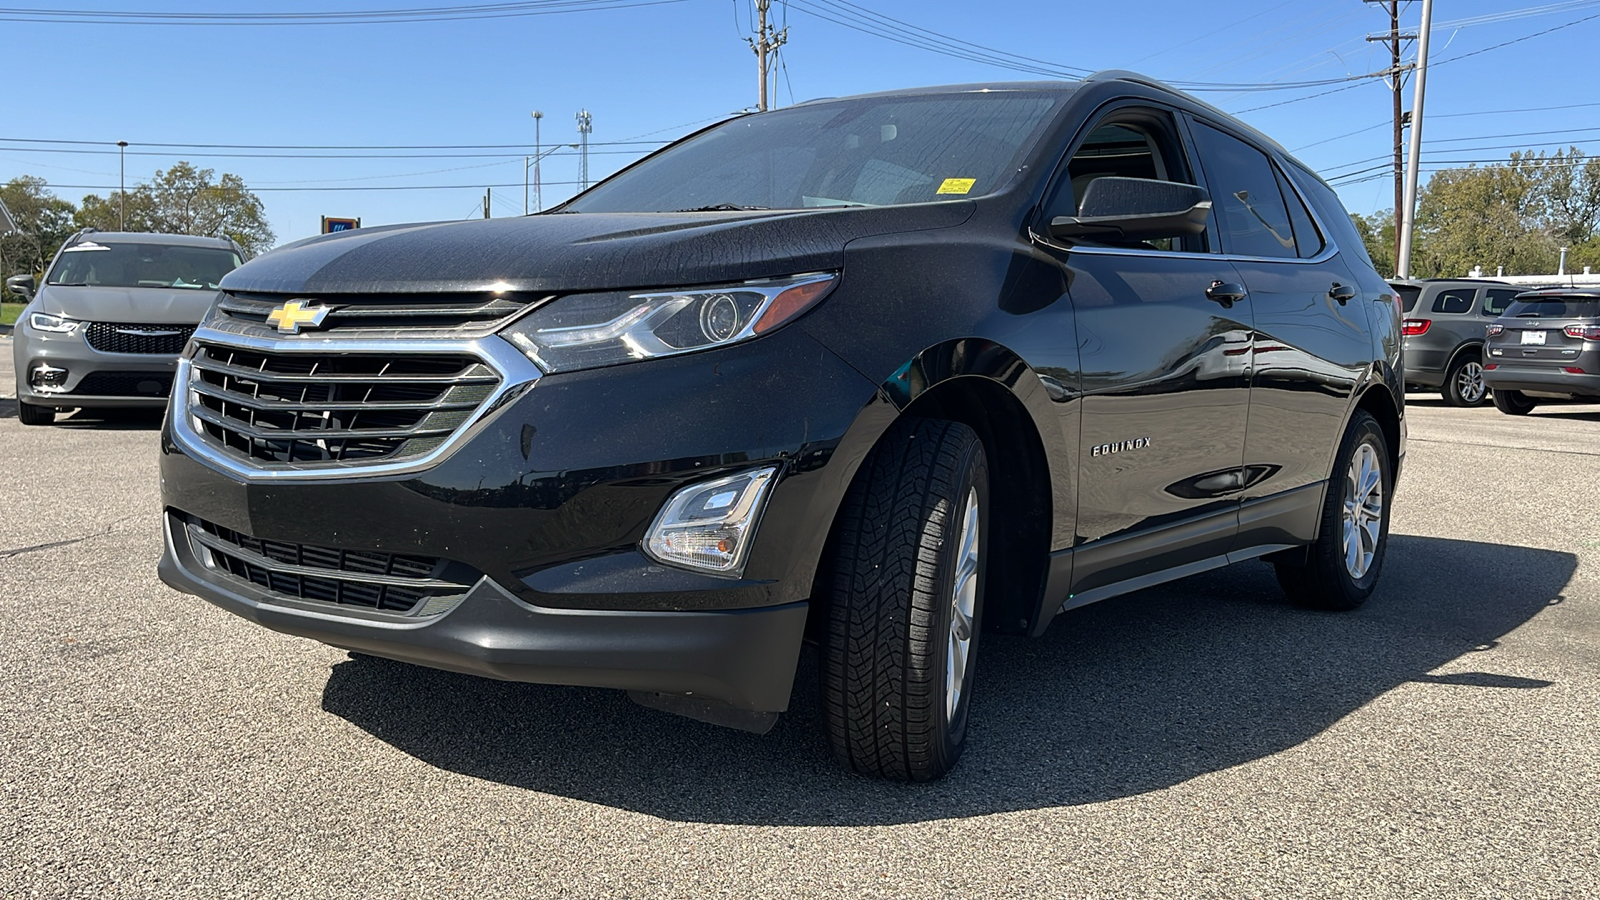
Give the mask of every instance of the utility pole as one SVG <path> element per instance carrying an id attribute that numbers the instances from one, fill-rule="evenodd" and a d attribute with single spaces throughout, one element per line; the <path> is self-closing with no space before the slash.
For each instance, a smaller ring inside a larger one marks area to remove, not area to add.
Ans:
<path id="1" fill-rule="evenodd" d="M 534 158 L 534 186 L 535 210 L 542 210 L 542 194 L 539 173 L 538 161 L 541 157 L 540 147 L 541 143 L 540 131 L 543 115 L 542 111 L 536 110 L 531 113 L 536 129 L 536 142 Z M 525 164 L 525 185 L 524 214 L 528 214 L 527 189 L 526 183 L 527 177 L 527 170 Z"/>
<path id="2" fill-rule="evenodd" d="M 486 192 L 483 203 L 483 217 L 487 219 L 491 218 L 492 188 L 486 188 Z"/>
<path id="3" fill-rule="evenodd" d="M 119 148 L 119 231 L 125 231 L 125 152 L 128 142 L 119 140 L 116 144 Z"/>
<path id="4" fill-rule="evenodd" d="M 787 41 L 787 27 L 778 32 L 767 22 L 772 0 L 756 0 L 758 16 L 758 26 L 756 36 L 747 40 L 758 59 L 758 111 L 765 111 L 769 108 L 768 97 L 768 84 L 771 67 L 771 58 L 775 51 Z"/>
<path id="5" fill-rule="evenodd" d="M 1429 41 L 1431 26 L 1432 0 L 1422 0 L 1422 16 L 1418 35 L 1415 89 L 1411 117 L 1411 129 L 1404 198 L 1405 212 L 1404 228 L 1400 230 L 1400 240 L 1396 266 L 1397 278 L 1410 278 L 1410 264 L 1414 232 L 1414 220 L 1418 186 Z"/>
<path id="6" fill-rule="evenodd" d="M 588 151 L 589 135 L 592 131 L 592 115 L 585 109 L 579 111 L 576 115 L 578 128 L 581 138 L 581 155 L 579 180 L 580 184 L 580 193 L 588 188 Z"/>
<path id="7" fill-rule="evenodd" d="M 1392 64 L 1388 72 L 1393 95 L 1393 170 L 1395 231 L 1393 250 L 1397 262 L 1399 258 L 1404 198 L 1404 154 L 1405 142 L 1404 131 L 1408 118 L 1403 108 L 1404 74 L 1413 67 L 1402 63 L 1403 41 L 1414 40 L 1416 36 L 1401 33 L 1399 21 L 1401 0 L 1364 0 L 1386 8 L 1390 18 L 1390 30 L 1385 34 L 1367 36 L 1366 41 L 1386 43 L 1391 51 Z"/>

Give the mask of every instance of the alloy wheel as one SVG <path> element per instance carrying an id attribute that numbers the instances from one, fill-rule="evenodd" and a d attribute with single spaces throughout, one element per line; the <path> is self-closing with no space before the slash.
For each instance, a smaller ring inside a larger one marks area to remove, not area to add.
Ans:
<path id="1" fill-rule="evenodd" d="M 959 706 L 971 653 L 979 567 L 979 502 L 977 490 L 969 489 L 962 516 L 955 575 L 950 596 L 950 622 L 946 657 L 945 702 L 947 722 L 953 722 Z"/>
<path id="2" fill-rule="evenodd" d="M 1353 579 L 1360 580 L 1370 569 L 1378 549 L 1382 526 L 1384 492 L 1381 462 L 1376 448 L 1365 440 L 1355 448 L 1346 477 L 1343 510 L 1343 531 L 1342 540 L 1346 570 Z"/>
<path id="3" fill-rule="evenodd" d="M 1457 390 L 1460 397 L 1466 404 L 1475 404 L 1481 402 L 1487 393 L 1487 389 L 1484 379 L 1484 370 L 1482 364 L 1476 361 L 1469 361 L 1462 366 L 1456 376 Z"/>

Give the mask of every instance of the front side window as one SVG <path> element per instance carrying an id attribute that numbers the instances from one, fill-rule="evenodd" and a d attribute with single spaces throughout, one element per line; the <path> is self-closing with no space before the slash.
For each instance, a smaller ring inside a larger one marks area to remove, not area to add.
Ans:
<path id="1" fill-rule="evenodd" d="M 1206 176 L 1221 237 L 1223 252 L 1234 255 L 1273 258 L 1295 258 L 1299 256 L 1294 232 L 1274 168 L 1266 155 L 1248 144 L 1203 123 L 1195 122 L 1194 132 L 1196 149 Z"/>
<path id="2" fill-rule="evenodd" d="M 558 211 L 583 213 L 678 212 L 729 209 L 778 209 L 928 203 L 989 194 L 1008 183 L 1064 96 L 1054 92 L 1002 91 L 939 95 L 869 98 L 798 106 L 736 119 L 689 138 L 606 180 Z"/>
<path id="3" fill-rule="evenodd" d="M 1169 181 L 1187 184 L 1195 184 L 1170 115 L 1158 110 L 1124 110 L 1112 113 L 1093 128 L 1068 159 L 1065 176 L 1059 180 L 1046 206 L 1047 218 L 1078 215 L 1089 186 L 1097 179 L 1108 176 Z M 1150 249 L 1205 252 L 1203 235 L 1136 242 L 1132 246 Z"/>
<path id="4" fill-rule="evenodd" d="M 178 289 L 216 290 L 223 277 L 242 263 L 234 250 L 216 247 L 178 246 L 149 243 L 97 243 L 91 238 L 64 249 L 47 278 L 45 284 L 69 286 L 142 287 Z"/>

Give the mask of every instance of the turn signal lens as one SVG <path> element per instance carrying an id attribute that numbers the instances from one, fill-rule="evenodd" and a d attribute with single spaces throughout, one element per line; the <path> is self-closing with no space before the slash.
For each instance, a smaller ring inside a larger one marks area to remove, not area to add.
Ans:
<path id="1" fill-rule="evenodd" d="M 1429 329 L 1431 325 L 1431 320 L 1423 319 L 1404 319 L 1402 325 L 1402 334 L 1405 336 L 1418 336 L 1426 333 Z"/>
<path id="2" fill-rule="evenodd" d="M 1567 336 L 1587 341 L 1600 341 L 1600 325 L 1580 325 L 1565 325 L 1564 332 Z"/>
<path id="3" fill-rule="evenodd" d="M 776 467 L 766 467 L 682 488 L 673 494 L 648 531 L 644 544 L 647 554 L 660 562 L 710 573 L 736 576 L 742 573 L 769 488 L 777 471 Z"/>

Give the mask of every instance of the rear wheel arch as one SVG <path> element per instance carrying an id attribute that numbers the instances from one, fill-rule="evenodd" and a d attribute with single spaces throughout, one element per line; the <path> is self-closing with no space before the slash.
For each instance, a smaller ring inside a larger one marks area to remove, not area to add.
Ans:
<path id="1" fill-rule="evenodd" d="M 1389 458 L 1390 470 L 1397 478 L 1400 470 L 1401 442 L 1400 409 L 1394 398 L 1382 383 L 1372 385 L 1362 394 L 1355 407 L 1358 410 L 1364 410 L 1374 418 L 1383 432 Z M 1347 421 L 1346 432 L 1350 428 Z"/>

